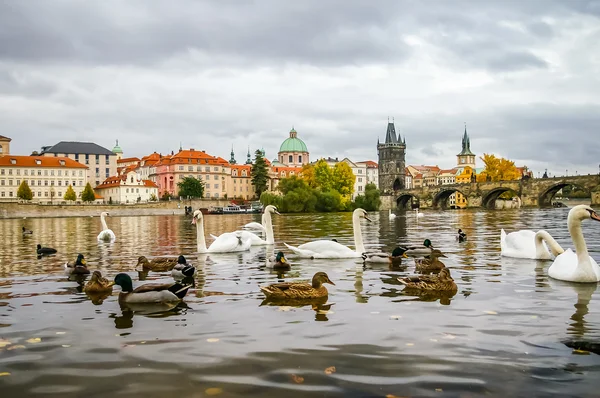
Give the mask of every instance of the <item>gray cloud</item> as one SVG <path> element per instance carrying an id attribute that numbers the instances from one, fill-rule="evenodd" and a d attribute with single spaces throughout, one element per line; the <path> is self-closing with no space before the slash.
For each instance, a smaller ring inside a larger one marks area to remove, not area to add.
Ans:
<path id="1" fill-rule="evenodd" d="M 264 147 L 272 160 L 293 124 L 311 151 L 312 157 L 330 156 L 357 160 L 376 159 L 376 137 L 384 138 L 387 116 L 394 116 L 398 130 L 408 140 L 407 161 L 453 167 L 463 131 L 463 122 L 467 120 L 475 153 L 495 153 L 539 169 L 596 171 L 599 151 L 592 143 L 600 120 L 600 76 L 595 54 L 600 53 L 599 9 L 597 1 L 542 0 L 494 2 L 452 1 L 379 1 L 376 7 L 367 0 L 286 2 L 275 0 L 247 1 L 181 1 L 176 8 L 162 1 L 49 2 L 32 0 L 0 3 L 0 134 L 13 137 L 13 152 L 27 153 L 65 139 L 96 141 L 110 149 L 117 138 L 128 156 L 141 156 L 155 151 L 165 153 L 182 146 L 193 147 L 227 158 L 233 143 L 238 161 L 244 160 L 247 148 Z"/>

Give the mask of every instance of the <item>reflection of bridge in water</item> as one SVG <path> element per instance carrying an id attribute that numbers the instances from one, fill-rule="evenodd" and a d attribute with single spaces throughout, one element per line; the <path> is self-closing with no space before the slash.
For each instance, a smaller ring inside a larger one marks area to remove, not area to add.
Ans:
<path id="1" fill-rule="evenodd" d="M 494 208 L 495 202 L 501 194 L 508 191 L 512 192 L 520 198 L 524 206 L 538 206 L 542 207 L 551 206 L 553 197 L 558 191 L 567 186 L 574 186 L 591 195 L 591 204 L 600 204 L 600 175 L 577 176 L 548 178 L 532 178 L 512 181 L 480 182 L 446 185 L 438 185 L 406 190 L 396 191 L 394 195 L 381 197 L 385 206 L 408 208 L 413 201 L 417 201 L 420 207 L 446 208 L 449 196 L 456 192 L 460 192 L 467 200 L 467 207 L 477 207 Z"/>

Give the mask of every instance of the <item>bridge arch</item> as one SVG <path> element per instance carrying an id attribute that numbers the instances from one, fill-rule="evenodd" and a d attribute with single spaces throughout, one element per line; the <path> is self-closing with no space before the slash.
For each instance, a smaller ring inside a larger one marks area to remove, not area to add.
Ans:
<path id="1" fill-rule="evenodd" d="M 591 196 L 591 191 L 582 185 L 562 181 L 545 189 L 543 193 L 539 196 L 538 202 L 540 207 L 548 207 L 552 206 L 552 201 L 557 192 L 564 188 L 569 186 L 584 191 L 587 195 Z"/>
<path id="2" fill-rule="evenodd" d="M 495 209 L 496 200 L 505 192 L 512 192 L 521 200 L 519 194 L 514 189 L 507 187 L 497 187 L 483 194 L 482 198 L 482 202 L 481 204 L 483 208 L 490 209 Z"/>
<path id="3" fill-rule="evenodd" d="M 449 207 L 448 202 L 451 195 L 458 192 L 466 199 L 467 195 L 466 195 L 458 189 L 454 188 L 450 188 L 446 189 L 442 189 L 434 196 L 432 204 L 433 208 L 437 208 L 446 209 Z M 467 203 L 463 203 L 466 205 L 463 207 L 466 207 Z M 458 207 L 460 206 L 455 206 Z"/>
<path id="4" fill-rule="evenodd" d="M 405 193 L 407 194 L 403 194 L 396 199 L 396 204 L 398 208 L 403 209 L 409 209 L 418 208 L 420 205 L 419 198 L 411 194 Z"/>

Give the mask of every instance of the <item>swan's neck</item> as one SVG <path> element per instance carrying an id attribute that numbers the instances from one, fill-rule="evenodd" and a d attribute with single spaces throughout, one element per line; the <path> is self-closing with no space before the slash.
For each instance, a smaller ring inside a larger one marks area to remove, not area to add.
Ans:
<path id="1" fill-rule="evenodd" d="M 206 253 L 207 251 L 206 242 L 204 232 L 204 227 L 203 218 L 201 218 L 200 221 L 196 221 L 197 237 L 197 251 L 200 253 Z"/>
<path id="2" fill-rule="evenodd" d="M 581 220 L 575 218 L 568 217 L 568 229 L 574 244 L 575 249 L 578 260 L 578 267 L 587 266 L 591 269 L 591 264 L 589 260 L 589 255 L 585 241 L 582 231 L 581 224 Z"/>
<path id="3" fill-rule="evenodd" d="M 361 231 L 360 221 L 360 217 L 357 215 L 353 215 L 353 230 L 355 246 L 355 250 L 356 252 L 361 254 L 365 252 L 364 244 Z"/>
<path id="4" fill-rule="evenodd" d="M 564 252 L 564 250 L 549 233 L 543 230 L 539 230 L 535 235 L 536 258 L 542 258 L 547 257 L 547 251 L 542 242 L 545 241 L 548 247 L 552 253 L 555 257 Z"/>
<path id="5" fill-rule="evenodd" d="M 263 226 L 265 227 L 266 231 L 266 240 L 267 244 L 272 245 L 274 245 L 274 236 L 272 223 L 271 216 L 271 212 L 267 212 L 263 214 Z"/>
<path id="6" fill-rule="evenodd" d="M 103 214 L 101 214 L 101 223 L 103 230 L 109 229 L 108 228 L 108 227 L 105 220 L 105 215 Z"/>

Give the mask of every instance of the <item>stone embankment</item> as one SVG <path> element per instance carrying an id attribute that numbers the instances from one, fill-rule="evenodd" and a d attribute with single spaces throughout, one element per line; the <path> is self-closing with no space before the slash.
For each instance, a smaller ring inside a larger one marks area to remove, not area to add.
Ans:
<path id="1" fill-rule="evenodd" d="M 48 204 L 26 203 L 0 203 L 0 219 L 15 218 L 23 218 L 80 217 L 98 216 L 102 212 L 109 212 L 111 216 L 129 216 L 185 214 L 185 206 L 190 206 L 195 210 L 201 208 L 209 208 L 212 206 L 228 206 L 229 200 L 194 200 L 178 201 L 174 200 L 172 201 L 165 201 L 135 204 L 119 205 L 97 204 Z"/>

